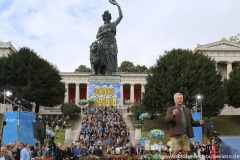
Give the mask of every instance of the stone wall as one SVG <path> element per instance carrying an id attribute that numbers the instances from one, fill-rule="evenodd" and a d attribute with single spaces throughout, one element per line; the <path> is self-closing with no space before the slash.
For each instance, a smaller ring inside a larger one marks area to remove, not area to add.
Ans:
<path id="1" fill-rule="evenodd" d="M 4 104 L 0 103 L 0 113 L 8 112 L 12 112 L 12 105 L 10 104 Z"/>
<path id="2" fill-rule="evenodd" d="M 237 109 L 231 106 L 225 105 L 223 109 L 220 114 L 221 115 L 240 115 L 240 108 L 237 108 Z"/>

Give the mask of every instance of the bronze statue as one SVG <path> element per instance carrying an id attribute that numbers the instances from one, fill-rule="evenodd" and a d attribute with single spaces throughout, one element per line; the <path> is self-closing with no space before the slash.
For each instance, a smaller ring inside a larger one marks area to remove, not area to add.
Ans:
<path id="1" fill-rule="evenodd" d="M 112 75 L 116 75 L 116 74 L 118 67 L 117 55 L 118 51 L 117 44 L 115 36 L 116 36 L 116 28 L 118 24 L 119 24 L 123 17 L 122 11 L 120 6 L 117 2 L 116 0 L 109 0 L 110 3 L 117 6 L 119 12 L 119 16 L 115 21 L 111 22 L 111 15 L 108 10 L 104 12 L 102 16 L 104 23 L 101 27 L 100 25 L 98 32 L 96 36 L 97 40 L 90 46 L 90 50 L 94 48 L 94 45 L 98 46 L 96 48 L 98 52 L 98 56 L 97 54 L 90 54 L 90 60 L 92 68 L 92 74 Z M 96 59 L 100 61 L 100 65 L 96 62 L 95 64 L 94 61 Z M 96 57 L 98 58 L 94 58 L 94 56 Z"/>

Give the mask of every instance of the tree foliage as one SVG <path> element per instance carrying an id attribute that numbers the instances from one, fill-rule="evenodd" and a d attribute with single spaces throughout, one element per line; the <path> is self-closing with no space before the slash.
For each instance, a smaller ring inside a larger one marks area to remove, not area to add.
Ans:
<path id="1" fill-rule="evenodd" d="M 87 67 L 84 65 L 80 65 L 76 70 L 75 68 L 75 72 L 91 72 L 91 69 Z"/>
<path id="2" fill-rule="evenodd" d="M 49 106 L 54 106 L 60 104 L 63 99 L 64 99 L 65 87 L 64 83 L 61 82 L 61 77 L 58 69 L 47 61 L 40 57 L 32 50 L 26 47 L 22 47 L 17 53 L 12 53 L 6 57 L 0 57 L 0 68 L 1 72 L 0 77 L 0 87 L 5 89 L 9 89 L 19 98 L 23 98 L 32 102 L 34 102 L 38 105 Z"/>
<path id="3" fill-rule="evenodd" d="M 61 110 L 64 116 L 68 116 L 72 117 L 72 116 L 77 114 L 78 115 L 80 111 L 79 110 L 78 106 L 76 104 L 66 103 L 65 105 L 64 103 L 61 107 Z"/>
<path id="4" fill-rule="evenodd" d="M 137 73 L 142 72 L 147 72 L 148 70 L 148 68 L 144 65 L 140 66 L 142 65 L 136 65 L 135 68 L 135 72 L 139 72 Z"/>
<path id="5" fill-rule="evenodd" d="M 145 107 L 144 107 L 140 104 L 134 104 L 136 105 L 132 105 L 130 109 L 131 109 L 131 111 L 133 114 L 134 119 L 137 120 L 138 120 L 140 115 L 143 113 L 145 113 Z"/>
<path id="6" fill-rule="evenodd" d="M 232 106 L 236 108 L 240 107 L 240 68 L 236 68 L 238 69 L 235 69 L 231 72 L 229 76 L 230 78 L 226 81 L 225 82 L 226 90 L 228 97 L 228 105 Z"/>
<path id="7" fill-rule="evenodd" d="M 119 72 L 134 72 L 134 66 L 133 62 L 127 61 L 123 61 L 120 65 L 120 67 L 118 69 Z"/>
<path id="8" fill-rule="evenodd" d="M 156 64 L 151 68 L 152 74 L 147 77 L 147 83 L 145 87 L 145 92 L 142 102 L 148 112 L 153 113 L 158 113 L 165 114 L 167 107 L 174 105 L 173 95 L 178 92 L 182 93 L 184 96 L 185 105 L 190 108 L 195 104 L 197 94 L 202 94 L 204 98 L 203 101 L 203 116 L 211 116 L 219 114 L 221 108 L 222 109 L 226 99 L 226 95 L 225 91 L 223 87 L 222 76 L 216 70 L 215 66 L 215 62 L 209 58 L 199 53 L 194 53 L 190 50 L 174 49 L 165 53 L 165 55 L 159 57 Z"/>
<path id="9" fill-rule="evenodd" d="M 240 44 L 240 33 L 236 34 L 238 35 L 232 36 L 228 39 L 233 42 L 238 43 Z"/>
<path id="10" fill-rule="evenodd" d="M 136 67 L 133 62 L 127 61 L 123 61 L 118 69 L 119 72 L 147 72 L 148 70 L 148 69 L 145 65 L 141 65 L 143 66 L 137 64 Z"/>

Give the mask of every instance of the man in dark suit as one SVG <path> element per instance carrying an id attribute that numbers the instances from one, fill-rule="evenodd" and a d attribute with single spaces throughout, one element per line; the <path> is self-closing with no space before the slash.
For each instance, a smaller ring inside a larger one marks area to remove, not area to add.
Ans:
<path id="1" fill-rule="evenodd" d="M 198 121 L 194 121 L 192 117 L 191 110 L 184 106 L 183 103 L 183 95 L 180 93 L 176 93 L 174 96 L 175 107 L 169 107 L 166 114 L 165 121 L 167 123 L 170 125 L 170 140 L 172 143 L 172 147 L 173 151 L 172 156 L 176 156 L 181 148 L 182 152 L 182 155 L 187 155 L 190 150 L 190 138 L 194 137 L 192 126 L 199 126 L 203 125 L 204 121 L 202 120 Z"/>
<path id="2" fill-rule="evenodd" d="M 81 149 L 81 144 L 79 143 L 77 143 L 77 146 L 74 150 L 74 154 L 75 160 L 78 160 L 83 156 L 84 152 L 82 148 Z"/>
<path id="3" fill-rule="evenodd" d="M 74 158 L 74 145 L 75 144 L 71 143 L 67 150 L 67 156 L 68 156 L 70 160 L 73 160 Z"/>
<path id="4" fill-rule="evenodd" d="M 17 149 L 16 153 L 15 160 L 20 160 L 21 144 L 20 142 L 16 142 L 15 145 L 15 146 Z"/>
<path id="5" fill-rule="evenodd" d="M 103 157 L 103 153 L 101 149 L 100 150 L 100 145 L 97 145 L 97 147 L 95 147 L 93 151 L 93 155 L 94 155 L 99 158 L 102 158 Z"/>

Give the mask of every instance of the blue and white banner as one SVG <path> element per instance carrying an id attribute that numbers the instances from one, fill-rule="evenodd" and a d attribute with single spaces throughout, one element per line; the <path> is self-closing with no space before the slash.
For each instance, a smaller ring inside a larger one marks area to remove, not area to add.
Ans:
<path id="1" fill-rule="evenodd" d="M 95 101 L 95 106 L 109 106 L 120 107 L 120 103 L 121 99 L 120 94 L 120 84 L 89 84 L 89 98 L 93 98 Z"/>

